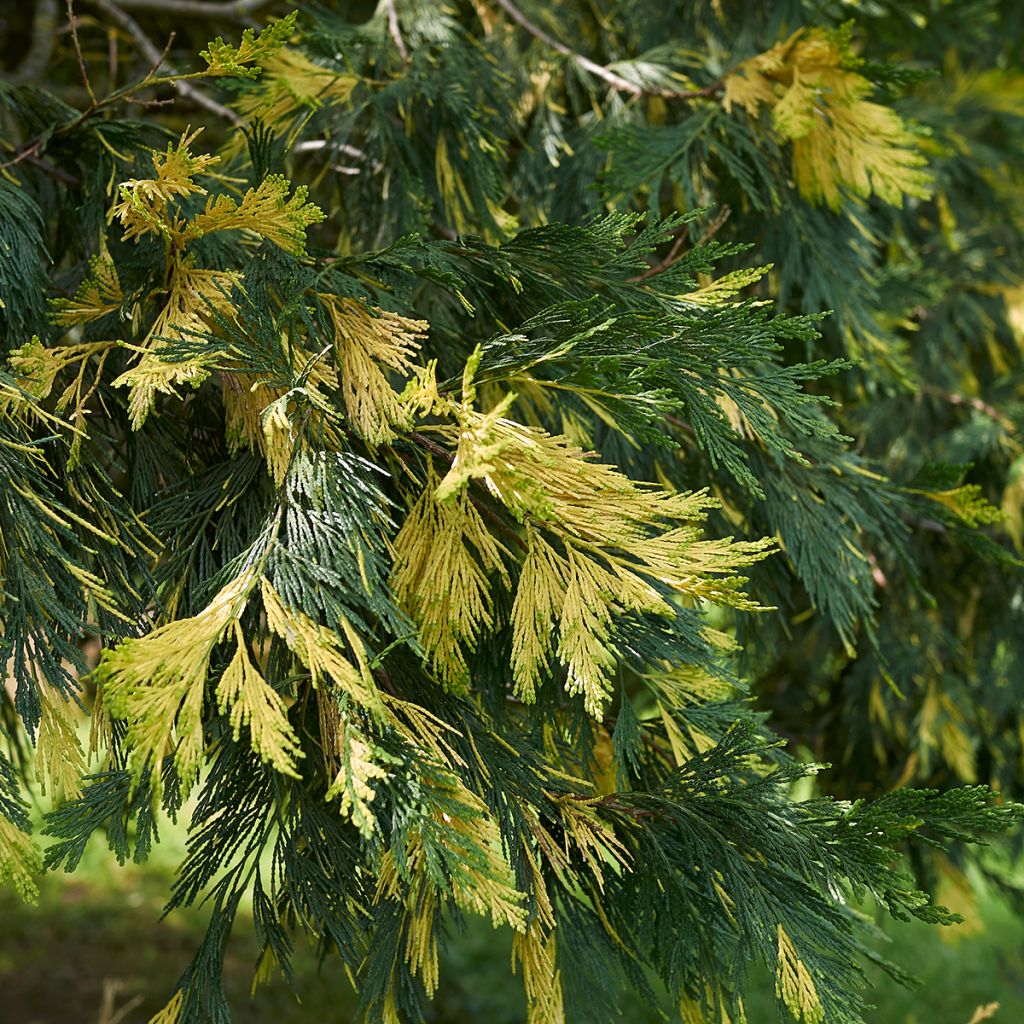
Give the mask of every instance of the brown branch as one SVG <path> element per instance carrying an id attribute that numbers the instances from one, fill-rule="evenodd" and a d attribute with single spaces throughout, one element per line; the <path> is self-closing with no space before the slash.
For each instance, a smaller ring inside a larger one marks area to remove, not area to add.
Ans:
<path id="1" fill-rule="evenodd" d="M 422 433 L 414 432 L 409 433 L 409 438 L 415 443 L 426 450 L 444 459 L 447 463 L 451 464 L 454 460 L 454 455 L 447 449 Z"/>
<path id="2" fill-rule="evenodd" d="M 24 160 L 31 160 L 38 151 L 43 145 L 44 141 L 41 137 L 27 143 L 16 150 L 14 156 L 0 165 L 0 170 L 4 170 L 8 168 L 16 165 Z"/>
<path id="3" fill-rule="evenodd" d="M 108 40 L 108 68 L 109 70 L 108 91 L 113 91 L 116 86 L 118 65 L 118 44 L 117 33 L 114 28 L 107 28 Z"/>
<path id="4" fill-rule="evenodd" d="M 511 0 L 495 0 L 499 7 L 522 28 L 557 52 L 576 61 L 583 68 L 605 81 L 615 89 L 636 98 L 649 95 L 682 100 L 689 100 L 711 97 L 725 88 L 721 80 L 701 89 L 686 91 L 644 87 L 629 81 L 607 67 L 599 64 L 551 36 L 528 18 Z"/>
<path id="5" fill-rule="evenodd" d="M 90 81 L 84 57 L 78 36 L 76 19 L 73 8 L 73 0 L 66 0 L 66 7 L 69 27 L 82 79 L 92 106 L 96 106 L 97 100 Z"/>
<path id="6" fill-rule="evenodd" d="M 450 241 L 457 241 L 459 236 L 455 230 L 444 224 L 436 220 L 432 225 L 433 230 L 442 237 Z"/>
<path id="7" fill-rule="evenodd" d="M 509 0 L 495 0 L 498 4 L 511 18 L 532 35 L 557 52 L 574 60 L 591 73 L 607 82 L 616 90 L 625 92 L 636 97 L 643 95 L 643 89 L 620 76 L 606 67 L 600 65 L 555 39 L 534 23 Z"/>
<path id="8" fill-rule="evenodd" d="M 480 513 L 495 525 L 501 532 L 518 546 L 521 550 L 526 551 L 527 547 L 522 539 L 513 528 L 477 497 L 470 494 L 470 500 Z M 447 449 L 422 433 L 414 431 L 408 435 L 409 439 L 427 451 L 442 458 L 450 465 L 454 460 L 454 455 Z"/>
<path id="9" fill-rule="evenodd" d="M 73 0 L 66 0 L 66 7 L 68 24 L 82 80 L 89 97 L 91 106 L 96 106 L 97 99 L 90 80 L 77 29 L 78 20 L 74 13 Z"/>
<path id="10" fill-rule="evenodd" d="M 166 60 L 171 48 L 176 35 L 176 31 L 172 31 L 169 35 L 163 50 L 160 53 L 150 69 L 147 73 L 146 78 L 147 80 L 153 77 Z"/>
<path id="11" fill-rule="evenodd" d="M 103 12 L 129 34 L 135 41 L 143 55 L 157 67 L 164 63 L 165 51 L 161 52 L 145 33 L 137 22 L 112 0 L 87 0 Z M 238 114 L 219 103 L 188 82 L 176 81 L 171 83 L 179 94 L 236 126 L 242 125 L 244 121 Z M 168 63 L 167 70 L 174 74 L 173 69 Z M 161 9 L 172 6 L 161 4 Z"/>
<path id="12" fill-rule="evenodd" d="M 404 63 L 408 64 L 410 59 L 408 50 L 402 36 L 399 21 L 395 4 L 395 0 L 383 0 L 388 19 L 389 33 Z"/>
<path id="13" fill-rule="evenodd" d="M 686 225 L 679 232 L 669 252 L 663 259 L 640 274 L 627 279 L 627 283 L 640 283 L 665 271 L 676 262 L 679 257 L 683 244 L 686 238 Z"/>

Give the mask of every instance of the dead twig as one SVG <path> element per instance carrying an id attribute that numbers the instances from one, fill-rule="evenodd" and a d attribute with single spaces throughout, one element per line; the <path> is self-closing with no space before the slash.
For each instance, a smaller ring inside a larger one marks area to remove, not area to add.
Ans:
<path id="1" fill-rule="evenodd" d="M 384 0 L 384 5 L 388 19 L 389 33 L 404 63 L 408 64 L 410 59 L 406 45 L 402 36 L 396 7 L 395 0 Z"/>
<path id="2" fill-rule="evenodd" d="M 120 6 L 126 10 L 147 11 L 199 18 L 226 19 L 241 20 L 268 4 L 271 0 L 224 0 L 220 3 L 213 0 L 120 0 Z"/>
<path id="3" fill-rule="evenodd" d="M 557 52 L 576 61 L 579 65 L 617 90 L 636 98 L 649 95 L 680 100 L 690 100 L 710 97 L 723 90 L 723 83 L 719 81 L 701 89 L 685 91 L 657 88 L 645 88 L 624 78 L 606 66 L 599 64 L 553 37 L 533 22 L 510 0 L 496 0 L 499 7 L 522 28 Z"/>
<path id="4" fill-rule="evenodd" d="M 84 57 L 77 32 L 77 21 L 73 8 L 73 0 L 66 0 L 67 17 L 74 48 L 83 82 L 89 96 L 91 105 L 95 107 L 97 100 L 90 81 Z"/>
<path id="5" fill-rule="evenodd" d="M 165 63 L 167 49 L 161 51 L 144 32 L 139 24 L 113 0 L 88 0 L 133 38 L 145 58 L 153 63 L 154 71 L 163 64 L 171 74 L 175 73 L 171 65 Z M 179 94 L 236 126 L 240 126 L 244 121 L 238 114 L 214 100 L 189 82 L 179 80 L 171 83 Z M 154 72 L 150 72 L 150 78 Z"/>

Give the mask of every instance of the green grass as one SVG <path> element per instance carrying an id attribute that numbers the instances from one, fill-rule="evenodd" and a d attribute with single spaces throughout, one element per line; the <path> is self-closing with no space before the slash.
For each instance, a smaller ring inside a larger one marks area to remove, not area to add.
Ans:
<path id="1" fill-rule="evenodd" d="M 119 867 L 96 836 L 76 874 L 53 873 L 43 877 L 39 906 L 26 906 L 10 891 L 0 889 L 0 1021 L 7 1024 L 143 1024 L 162 1006 L 204 932 L 205 914 L 200 908 L 159 919 L 173 873 L 184 850 L 181 829 L 166 829 L 149 863 Z M 887 924 L 886 954 L 923 980 L 922 986 L 909 991 L 873 971 L 875 1009 L 869 1017 L 870 1024 L 969 1024 L 977 1007 L 997 1001 L 1001 1006 L 990 1019 L 997 1024 L 1020 1024 L 1024 1019 L 1024 922 L 991 895 L 979 901 L 973 928 L 939 930 L 918 924 Z M 336 961 L 318 965 L 313 950 L 297 942 L 296 974 L 301 1004 L 280 980 L 270 983 L 251 1001 L 249 991 L 257 949 L 244 916 L 235 929 L 225 969 L 225 988 L 238 1024 L 344 1024 L 351 1019 L 356 1000 Z M 472 922 L 465 935 L 453 938 L 441 976 L 448 977 L 431 1011 L 433 1024 L 519 1024 L 525 1017 L 519 981 L 508 976 L 509 935 L 492 931 L 486 922 Z M 770 979 L 760 976 L 748 1001 L 749 1024 L 773 1024 L 777 1019 Z M 655 1009 L 626 1003 L 625 1022 L 643 1024 L 659 1019 Z M 604 1022 L 600 1007 L 595 1007 L 593 1021 Z"/>

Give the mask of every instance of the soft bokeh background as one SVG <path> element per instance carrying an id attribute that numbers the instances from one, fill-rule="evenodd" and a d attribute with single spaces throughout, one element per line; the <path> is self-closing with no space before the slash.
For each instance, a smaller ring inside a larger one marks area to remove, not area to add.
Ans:
<path id="1" fill-rule="evenodd" d="M 205 913 L 200 910 L 178 911 L 155 924 L 184 851 L 184 821 L 162 825 L 161 841 L 146 864 L 119 866 L 96 835 L 75 875 L 49 874 L 42 879 L 39 906 L 27 906 L 9 889 L 0 889 L 0 1024 L 129 1024 L 147 1021 L 164 1003 L 205 932 Z M 877 947 L 918 977 L 919 985 L 906 989 L 875 971 L 872 1024 L 1022 1024 L 1024 1020 L 1024 916 L 976 879 L 949 879 L 941 898 L 965 916 L 965 924 L 941 931 L 918 923 L 884 925 Z M 271 982 L 254 1002 L 249 996 L 257 948 L 243 912 L 232 940 L 224 974 L 236 1021 L 281 1024 L 342 1024 L 352 1019 L 356 999 L 334 961 L 318 964 L 314 949 L 298 948 L 296 988 L 302 1001 L 278 979 Z M 508 973 L 510 935 L 492 931 L 486 922 L 470 920 L 464 934 L 453 927 L 443 985 L 429 1017 L 440 1024 L 518 1024 L 525 1018 L 521 987 Z M 34 4 L 0 0 L 0 64 L 12 68 L 30 48 L 29 14 Z M 749 1024 L 769 1024 L 777 1019 L 771 979 L 761 976 L 747 1005 Z M 161 42 L 173 28 L 183 38 L 207 39 L 202 24 L 181 25 L 155 11 L 145 20 Z M 626 1004 L 622 1020 L 635 1024 L 662 1019 L 656 1007 Z M 47 84 L 76 102 L 80 94 L 73 65 L 65 80 Z M 370 0 L 352 0 L 345 11 L 365 14 L 375 6 Z M 67 50 L 66 25 L 52 35 L 57 46 Z M 604 1022 L 612 1016 L 606 1007 L 595 1007 L 595 1019 Z M 52 5 L 62 19 L 65 2 Z M 118 52 L 111 46 L 110 62 L 116 66 Z M 41 823 L 42 804 L 36 804 L 36 818 Z M 93 57 L 99 67 L 106 54 Z"/>
<path id="2" fill-rule="evenodd" d="M 42 877 L 39 906 L 24 905 L 11 889 L 0 889 L 0 1023 L 14 1024 L 143 1024 L 162 1006 L 206 931 L 203 910 L 176 912 L 156 924 L 185 844 L 185 827 L 166 822 L 148 863 L 119 865 L 96 834 L 76 874 L 52 873 Z M 946 886 L 942 897 L 965 917 L 965 923 L 943 931 L 919 923 L 885 924 L 876 946 L 918 977 L 919 984 L 908 990 L 875 970 L 872 1024 L 1020 1024 L 1024 1019 L 1024 920 L 994 893 L 974 882 L 980 898 L 952 883 Z M 315 950 L 299 945 L 296 958 L 297 996 L 278 978 L 249 998 L 257 949 L 243 911 L 233 935 L 225 966 L 226 990 L 237 1024 L 343 1024 L 354 1019 L 355 996 L 333 960 L 319 967 Z M 511 934 L 492 931 L 487 921 L 472 919 L 462 935 L 453 925 L 441 989 L 429 1019 L 440 1024 L 522 1024 L 525 1009 L 520 984 L 507 973 Z M 749 1024 L 770 1024 L 778 1020 L 769 976 L 762 975 L 747 1005 Z M 664 1019 L 655 1007 L 625 1003 L 622 1019 L 630 1024 L 647 1024 Z M 607 1021 L 610 1016 L 597 1007 L 595 1020 Z"/>

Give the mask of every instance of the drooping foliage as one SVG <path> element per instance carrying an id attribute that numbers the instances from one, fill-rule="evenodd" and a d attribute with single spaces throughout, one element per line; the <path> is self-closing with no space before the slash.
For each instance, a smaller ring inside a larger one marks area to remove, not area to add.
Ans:
<path id="1" fill-rule="evenodd" d="M 531 1024 L 616 1019 L 625 993 L 668 992 L 683 1022 L 742 1021 L 746 970 L 756 960 L 774 972 L 780 1012 L 799 1024 L 864 1021 L 870 930 L 856 905 L 948 925 L 933 882 L 969 860 L 1009 887 L 974 842 L 1013 830 L 1022 788 L 1024 422 L 1024 86 L 1014 4 L 611 3 L 411 0 L 312 6 L 300 16 L 270 4 L 148 5 L 85 0 L 51 62 L 70 87 L 56 91 L 16 73 L 0 85 L 0 655 L 10 679 L 0 702 L 0 876 L 31 898 L 40 867 L 74 869 L 90 841 L 144 860 L 165 816 L 188 818 L 189 844 L 168 908 L 208 901 L 210 929 L 156 1023 L 230 1021 L 221 968 L 238 909 L 248 900 L 262 950 L 255 980 L 290 970 L 294 937 L 305 931 L 355 981 L 367 1021 L 421 1020 L 438 988 L 442 945 L 469 914 L 510 930 Z M 34 783 L 53 805 L 34 837 L 23 788 Z M 169 56 L 154 43 L 169 21 L 197 15 Z M 105 66 L 96 53 L 109 31 L 125 44 Z"/>

